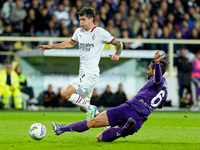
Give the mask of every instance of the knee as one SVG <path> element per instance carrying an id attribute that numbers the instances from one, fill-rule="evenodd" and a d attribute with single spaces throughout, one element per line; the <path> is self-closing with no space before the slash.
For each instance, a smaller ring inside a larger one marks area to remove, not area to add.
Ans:
<path id="1" fill-rule="evenodd" d="M 61 95 L 63 98 L 68 100 L 71 96 L 71 94 L 65 90 L 64 89 L 61 93 Z"/>
<path id="2" fill-rule="evenodd" d="M 102 142 L 102 138 L 103 134 L 101 133 L 99 133 L 96 138 L 97 138 L 98 143 L 99 142 Z"/>

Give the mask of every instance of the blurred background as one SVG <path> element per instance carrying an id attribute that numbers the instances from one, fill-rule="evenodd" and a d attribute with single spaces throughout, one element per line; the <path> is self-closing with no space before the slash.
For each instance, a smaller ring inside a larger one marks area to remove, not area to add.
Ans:
<path id="1" fill-rule="evenodd" d="M 3 109 L 15 109 L 34 110 L 58 108 L 61 109 L 72 108 L 76 107 L 69 102 L 63 100 L 60 94 L 62 88 L 66 86 L 69 82 L 78 75 L 79 63 L 79 55 L 78 48 L 46 51 L 42 52 L 36 49 L 38 44 L 53 44 L 65 41 L 70 39 L 74 32 L 79 27 L 78 12 L 82 7 L 87 6 L 94 8 L 97 13 L 95 19 L 94 24 L 100 27 L 104 28 L 124 44 L 124 48 L 119 61 L 115 62 L 111 61 L 108 55 L 115 53 L 115 47 L 106 43 L 100 63 L 101 75 L 100 80 L 96 86 L 91 101 L 94 104 L 103 109 L 119 105 L 127 100 L 131 99 L 146 82 L 147 78 L 146 72 L 150 61 L 152 60 L 156 49 L 166 53 L 164 57 L 168 59 L 170 63 L 169 69 L 165 75 L 168 82 L 168 89 L 169 93 L 163 110 L 180 110 L 199 111 L 200 103 L 200 19 L 200 0 L 0 0 L 0 87 L 0 107 Z M 12 81 L 5 81 L 7 76 L 12 76 Z M 24 100 L 22 104 L 19 103 L 20 99 Z"/>

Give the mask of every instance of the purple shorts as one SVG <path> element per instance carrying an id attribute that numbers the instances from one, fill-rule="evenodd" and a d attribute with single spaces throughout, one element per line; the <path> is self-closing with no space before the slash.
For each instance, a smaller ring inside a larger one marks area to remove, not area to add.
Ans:
<path id="1" fill-rule="evenodd" d="M 118 125 L 120 127 L 124 126 L 129 118 L 131 117 L 136 121 L 136 125 L 134 127 L 134 132 L 137 132 L 142 126 L 142 125 L 144 122 L 141 117 L 136 111 L 136 110 L 129 105 L 130 104 L 125 103 L 119 106 L 107 109 L 107 111 L 106 111 L 110 125 L 110 126 L 114 126 Z"/>

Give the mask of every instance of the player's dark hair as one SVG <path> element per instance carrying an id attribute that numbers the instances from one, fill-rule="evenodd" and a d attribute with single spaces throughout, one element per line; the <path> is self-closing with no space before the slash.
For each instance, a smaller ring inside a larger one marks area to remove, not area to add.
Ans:
<path id="1" fill-rule="evenodd" d="M 168 59 L 161 59 L 160 63 L 162 74 L 163 76 L 164 74 L 167 70 L 169 65 L 169 63 Z M 152 68 L 154 71 L 155 67 L 155 61 L 153 60 L 151 62 L 152 64 Z"/>
<path id="2" fill-rule="evenodd" d="M 87 7 L 83 7 L 78 13 L 79 16 L 83 16 L 86 15 L 86 17 L 91 18 L 91 17 L 95 18 L 96 13 L 94 9 Z"/>

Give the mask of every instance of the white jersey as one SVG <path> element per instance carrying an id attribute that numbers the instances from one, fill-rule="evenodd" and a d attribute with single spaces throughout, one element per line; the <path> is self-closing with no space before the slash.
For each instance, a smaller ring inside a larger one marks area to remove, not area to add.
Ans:
<path id="1" fill-rule="evenodd" d="M 82 28 L 78 28 L 74 33 L 71 39 L 72 41 L 80 43 L 79 44 L 79 48 L 80 62 L 79 75 L 87 74 L 98 75 L 99 75 L 100 70 L 99 69 L 99 63 L 102 52 L 104 47 L 106 43 L 111 43 L 115 38 L 107 31 L 100 27 L 98 27 L 94 26 L 94 27 L 89 30 L 90 31 L 86 31 Z"/>

